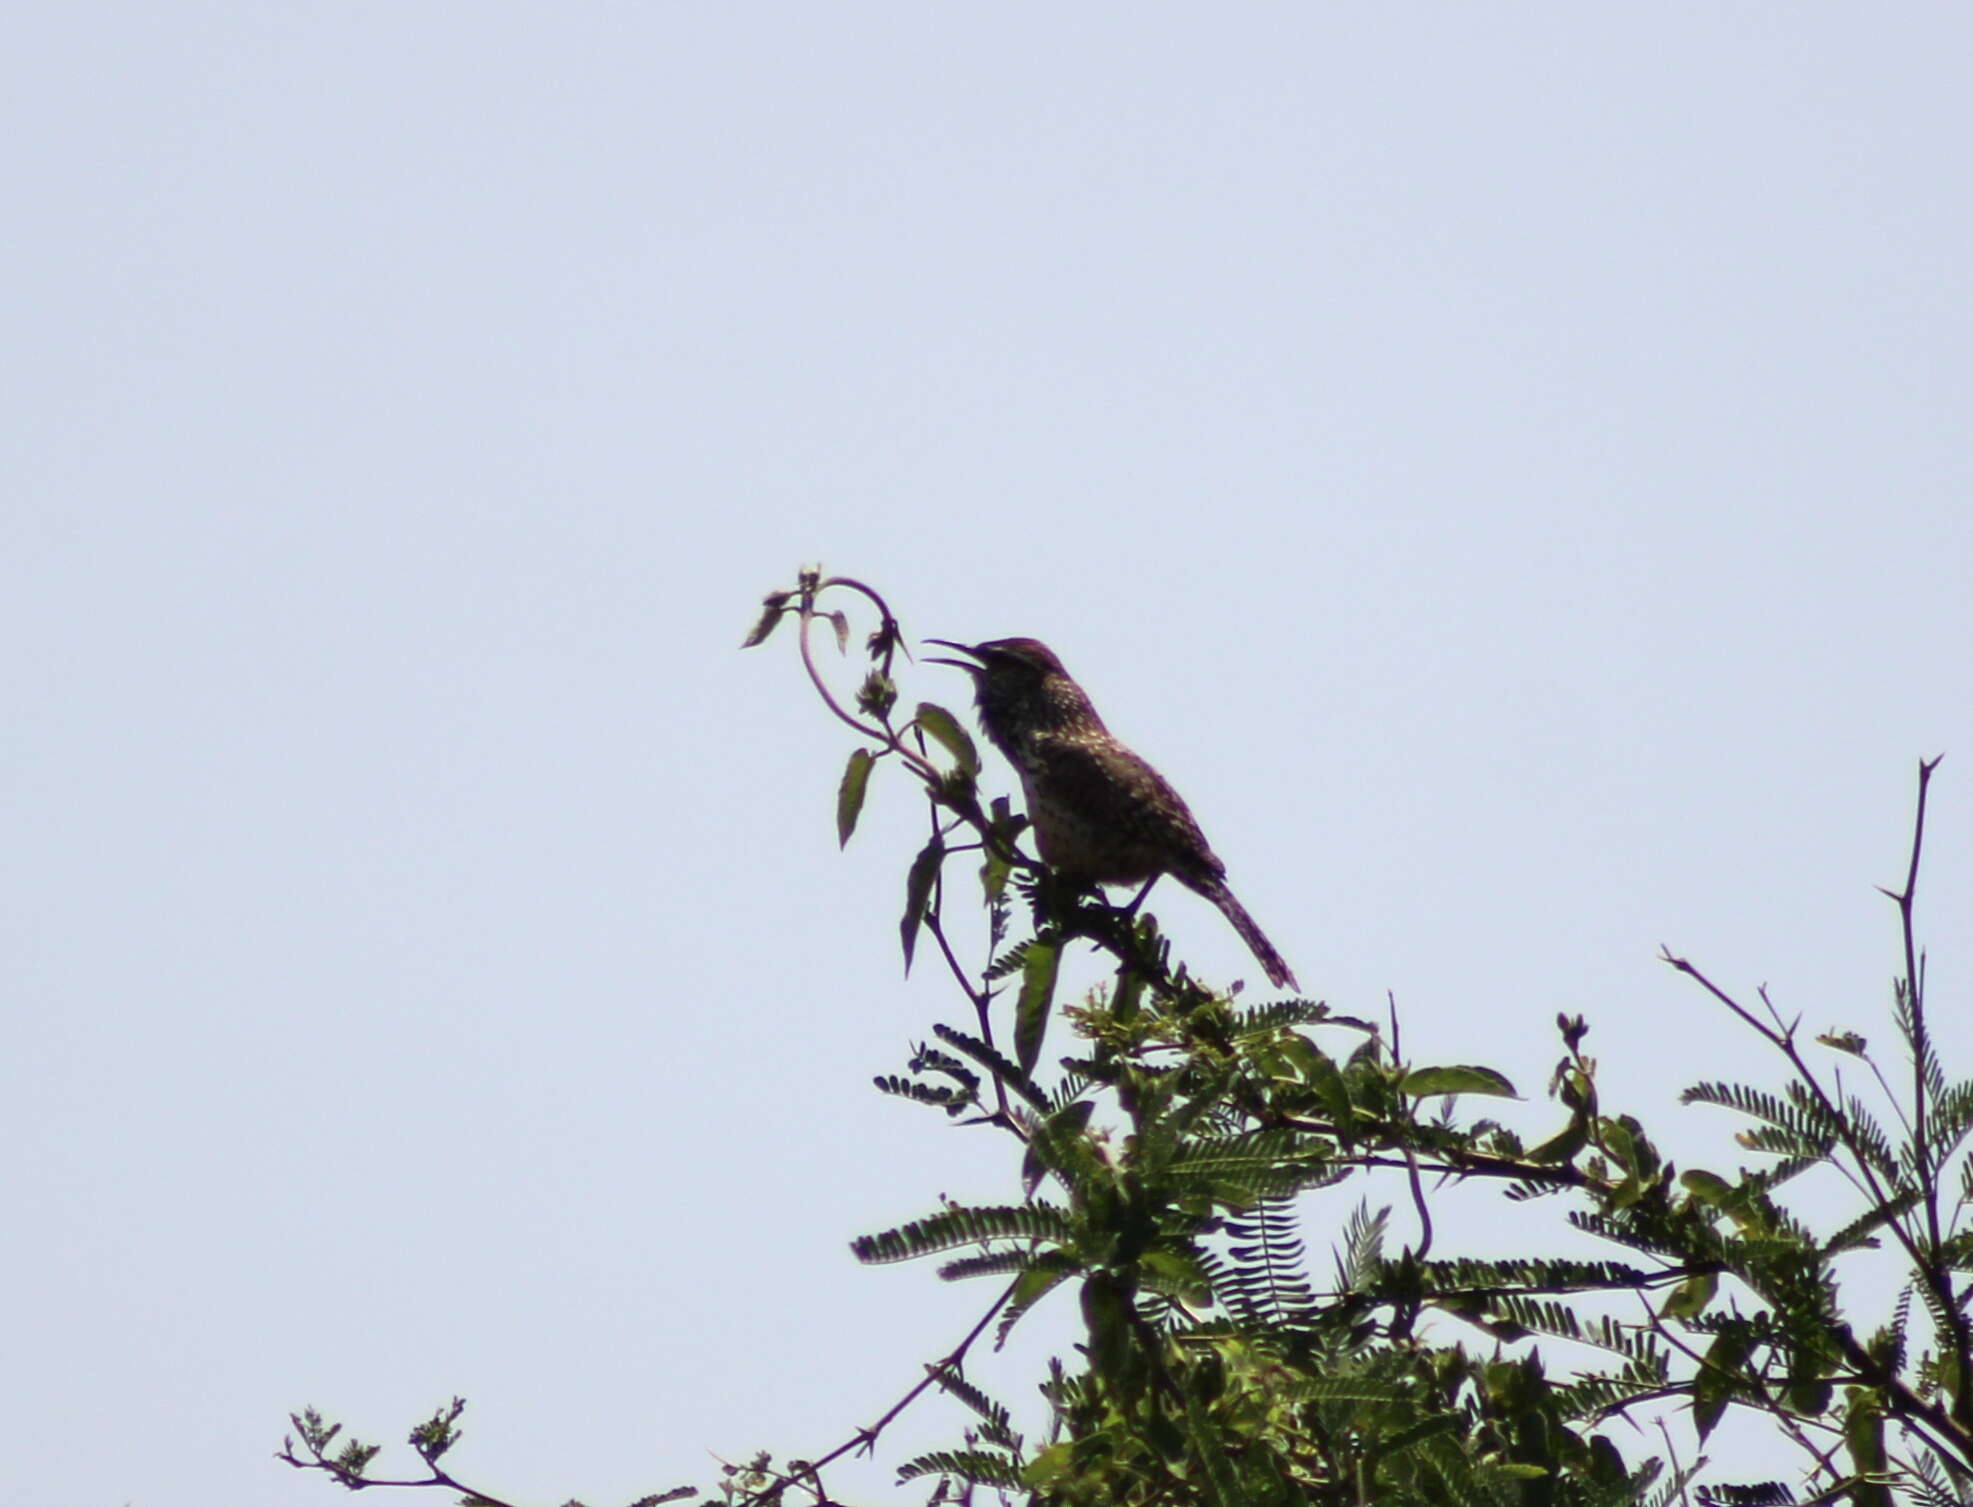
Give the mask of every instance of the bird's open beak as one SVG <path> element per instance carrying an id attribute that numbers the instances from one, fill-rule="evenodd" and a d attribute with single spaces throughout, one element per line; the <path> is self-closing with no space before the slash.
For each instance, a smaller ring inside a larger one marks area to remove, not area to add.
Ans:
<path id="1" fill-rule="evenodd" d="M 979 674 L 983 666 L 976 663 L 939 657 L 928 657 L 922 662 L 927 663 L 948 665 Z M 950 648 L 971 656 L 976 660 L 983 658 L 976 649 L 959 642 L 929 638 L 921 642 Z"/>

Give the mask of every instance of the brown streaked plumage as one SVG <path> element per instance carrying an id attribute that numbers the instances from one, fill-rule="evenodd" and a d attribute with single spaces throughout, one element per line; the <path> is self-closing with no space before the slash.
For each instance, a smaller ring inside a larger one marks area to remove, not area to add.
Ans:
<path id="1" fill-rule="evenodd" d="M 967 670 L 974 677 L 981 727 L 1019 773 L 1041 857 L 1060 874 L 1079 883 L 1135 883 L 1169 874 L 1219 907 L 1277 987 L 1299 988 L 1291 970 L 1226 884 L 1224 863 L 1214 853 L 1184 800 L 1151 765 L 1111 735 L 1087 696 L 1045 644 L 1029 638 L 1007 638 L 970 645 L 937 639 L 927 641 L 960 651 L 979 661 L 932 660 Z"/>

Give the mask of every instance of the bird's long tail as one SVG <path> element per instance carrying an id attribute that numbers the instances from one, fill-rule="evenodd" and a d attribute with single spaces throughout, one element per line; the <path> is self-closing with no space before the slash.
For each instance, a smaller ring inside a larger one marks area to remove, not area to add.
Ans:
<path id="1" fill-rule="evenodd" d="M 1222 880 L 1206 886 L 1196 886 L 1200 893 L 1217 905 L 1260 963 L 1273 987 L 1299 990 L 1299 986 L 1290 968 L 1250 915 Z"/>

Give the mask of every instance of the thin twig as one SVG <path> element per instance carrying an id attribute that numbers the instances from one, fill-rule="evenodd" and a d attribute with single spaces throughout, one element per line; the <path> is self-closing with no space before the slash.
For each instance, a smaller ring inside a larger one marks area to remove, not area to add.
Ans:
<path id="1" fill-rule="evenodd" d="M 467 1486 L 428 1460 L 426 1465 L 432 1474 L 422 1479 L 392 1479 L 368 1476 L 345 1468 L 328 1457 L 324 1451 L 309 1442 L 304 1429 L 303 1442 L 314 1459 L 304 1459 L 296 1455 L 290 1440 L 275 1457 L 297 1468 L 321 1470 L 348 1489 L 357 1490 L 375 1487 L 394 1488 L 419 1488 L 440 1487 L 457 1492 L 480 1507 L 513 1507 L 513 1505 L 482 1491 Z M 291 1415 L 291 1420 L 300 1431 L 304 1428 L 300 1419 Z"/>
<path id="2" fill-rule="evenodd" d="M 818 1502 L 827 1501 L 826 1494 L 820 1493 L 819 1473 L 822 1468 L 852 1452 L 871 1449 L 885 1428 L 946 1374 L 961 1375 L 963 1361 L 967 1353 L 1013 1296 L 1018 1280 L 1006 1288 L 972 1328 L 946 1356 L 926 1366 L 926 1375 L 871 1425 L 858 1430 L 851 1438 L 820 1458 L 805 1463 L 805 1473 L 817 1477 L 814 1485 L 788 1477 L 777 1477 L 777 1485 L 741 1499 L 737 1507 L 746 1507 L 769 1500 L 787 1485 L 795 1484 L 817 1493 Z"/>
<path id="3" fill-rule="evenodd" d="M 1421 1264 L 1428 1259 L 1434 1240 L 1434 1228 L 1410 1134 L 1400 1137 L 1399 1146 L 1404 1158 L 1410 1191 L 1421 1229 L 1419 1242 L 1413 1253 L 1414 1259 Z M 1387 990 L 1387 1006 L 1391 1029 L 1391 1050 L 1393 1071 L 1402 1074 L 1404 1065 L 1401 1050 L 1401 1032 L 1394 991 Z M 1416 1103 L 1407 1103 L 1405 1131 L 1415 1128 Z M 1415 1315 L 1407 1316 L 1402 1326 L 1402 1332 L 1408 1333 Z"/>
<path id="4" fill-rule="evenodd" d="M 1925 1199 L 1930 1243 L 1935 1251 L 1941 1242 L 1933 1184 L 1933 1160 L 1928 1140 L 1930 1094 L 1926 1067 L 1931 1058 L 1929 1031 L 1926 1021 L 1914 927 L 1915 896 L 1921 857 L 1929 782 L 1939 760 L 1920 761 L 1919 784 L 1907 876 L 1900 892 L 1890 895 L 1898 906 L 1905 963 L 1903 991 L 1911 1023 L 1913 1058 L 1913 1139 L 1914 1157 Z"/>
<path id="5" fill-rule="evenodd" d="M 1690 1499 L 1683 1473 L 1679 1463 L 1676 1447 L 1663 1415 L 1659 1414 L 1654 1421 L 1663 1440 L 1670 1462 L 1672 1479 L 1678 1483 L 1678 1499 L 1689 1507 Z"/>

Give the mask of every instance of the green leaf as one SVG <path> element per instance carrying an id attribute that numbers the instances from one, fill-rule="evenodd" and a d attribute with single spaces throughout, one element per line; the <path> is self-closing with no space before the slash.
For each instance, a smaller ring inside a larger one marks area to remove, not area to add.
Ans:
<path id="1" fill-rule="evenodd" d="M 1787 1407 L 1799 1415 L 1818 1417 L 1829 1409 L 1833 1393 L 1833 1383 L 1825 1376 L 1812 1376 L 1801 1379 L 1791 1380 L 1784 1395 Z"/>
<path id="2" fill-rule="evenodd" d="M 1662 1307 L 1666 1317 L 1688 1320 L 1698 1317 L 1711 1302 L 1717 1291 L 1718 1279 L 1715 1273 L 1700 1273 L 1690 1277 L 1673 1290 Z"/>
<path id="3" fill-rule="evenodd" d="M 1588 1120 L 1579 1110 L 1565 1128 L 1527 1153 L 1527 1160 L 1538 1165 L 1557 1165 L 1571 1161 L 1588 1143 Z"/>
<path id="4" fill-rule="evenodd" d="M 1403 1076 L 1401 1092 L 1414 1098 L 1469 1093 L 1515 1098 L 1520 1097 L 1511 1082 L 1493 1069 L 1479 1066 L 1455 1065 L 1415 1069 Z"/>
<path id="5" fill-rule="evenodd" d="M 1629 1128 L 1617 1119 L 1602 1117 L 1597 1122 L 1596 1128 L 1599 1135 L 1599 1143 L 1603 1150 L 1625 1168 L 1635 1173 L 1637 1166 L 1637 1147 Z"/>
<path id="6" fill-rule="evenodd" d="M 1084 1099 L 1070 1103 L 1041 1121 L 1030 1138 L 1023 1160 L 1022 1185 L 1031 1193 L 1051 1170 L 1062 1172 L 1074 1163 L 1087 1161 L 1087 1144 L 1083 1138 L 1095 1106 L 1094 1100 Z"/>
<path id="7" fill-rule="evenodd" d="M 1845 1411 L 1844 1430 L 1852 1461 L 1858 1471 L 1872 1474 L 1884 1471 L 1888 1462 L 1884 1439 L 1886 1409 L 1884 1397 L 1878 1389 L 1853 1386 L 1846 1389 L 1848 1406 Z M 1890 1494 L 1886 1492 L 1874 1500 L 1890 1501 Z"/>
<path id="8" fill-rule="evenodd" d="M 981 879 L 985 900 L 989 906 L 998 902 L 1004 894 L 1012 866 L 1010 859 L 1002 855 L 997 844 L 989 840 L 981 870 Z M 1003 836 L 1005 848 L 1011 851 L 1014 838 L 1010 828 L 1009 799 L 1005 796 L 993 797 L 990 807 L 990 830 Z"/>
<path id="9" fill-rule="evenodd" d="M 943 838 L 934 836 L 914 859 L 908 874 L 905 911 L 900 924 L 906 971 L 908 975 L 913 958 L 917 933 L 924 918 L 931 889 L 938 876 L 945 851 Z"/>
<path id="10" fill-rule="evenodd" d="M 1702 1444 L 1723 1415 L 1733 1395 L 1748 1353 L 1749 1340 L 1742 1334 L 1730 1332 L 1721 1334 L 1709 1349 L 1693 1381 L 1693 1410 L 1695 1426 Z"/>
<path id="11" fill-rule="evenodd" d="M 764 598 L 762 612 L 742 644 L 741 649 L 754 647 L 765 641 L 777 626 L 793 593 L 778 590 Z"/>
<path id="12" fill-rule="evenodd" d="M 1458 1430 L 1463 1422 L 1459 1414 L 1439 1412 L 1395 1431 L 1378 1443 L 1377 1452 L 1380 1457 L 1399 1457 L 1427 1440 Z"/>
<path id="13" fill-rule="evenodd" d="M 1121 970 L 1112 998 L 1110 1007 L 1113 1018 L 1118 1024 L 1128 1024 L 1136 1019 L 1145 989 L 1145 980 L 1135 969 Z"/>
<path id="14" fill-rule="evenodd" d="M 1033 1490 L 1044 1493 L 1076 1471 L 1072 1445 L 1067 1442 L 1058 1442 L 1045 1447 L 1038 1452 L 1023 1472 L 1023 1484 Z"/>
<path id="15" fill-rule="evenodd" d="M 1055 1265 L 1045 1264 L 1031 1266 L 1015 1279 L 1009 1303 L 1011 1313 L 1017 1315 L 1031 1307 L 1066 1279 L 1065 1265 L 1073 1270 L 1073 1262 Z"/>
<path id="16" fill-rule="evenodd" d="M 1349 1127 L 1355 1119 L 1357 1113 L 1347 1082 L 1333 1060 L 1325 1054 L 1316 1052 L 1302 1065 L 1312 1094 L 1339 1127 Z"/>
<path id="17" fill-rule="evenodd" d="M 1217 1421 L 1208 1405 L 1198 1395 L 1185 1398 L 1186 1418 L 1185 1442 L 1189 1447 L 1187 1452 L 1203 1465 L 1203 1471 L 1198 1477 L 1200 1486 L 1207 1488 L 1200 1497 L 1218 1507 L 1231 1507 L 1243 1500 L 1240 1478 L 1229 1457 Z"/>
<path id="18" fill-rule="evenodd" d="M 925 1219 L 871 1235 L 862 1236 L 851 1242 L 852 1255 L 865 1264 L 886 1264 L 940 1253 L 966 1245 L 983 1245 L 992 1241 L 1065 1242 L 1073 1237 L 1074 1227 L 1066 1210 L 1044 1202 L 1032 1201 L 1024 1204 L 975 1207 L 955 1205 Z"/>
<path id="19" fill-rule="evenodd" d="M 1021 989 L 1016 1009 L 1014 1036 L 1017 1062 L 1024 1074 L 1031 1074 L 1038 1060 L 1046 1030 L 1060 961 L 1060 944 L 1037 942 L 1028 948 L 1023 959 Z"/>
<path id="20" fill-rule="evenodd" d="M 1714 1206 L 1724 1206 L 1735 1197 L 1735 1188 L 1716 1174 L 1706 1170 L 1694 1168 L 1684 1172 L 1680 1178 L 1680 1183 L 1694 1201 Z"/>
<path id="21" fill-rule="evenodd" d="M 982 766 L 975 744 L 949 711 L 933 703 L 920 703 L 914 719 L 915 725 L 951 753 L 961 769 L 970 774 L 978 774 Z"/>
<path id="22" fill-rule="evenodd" d="M 837 797 L 836 822 L 840 847 L 845 846 L 854 831 L 864 802 L 868 781 L 876 758 L 866 750 L 859 748 L 851 753 L 840 783 Z"/>

